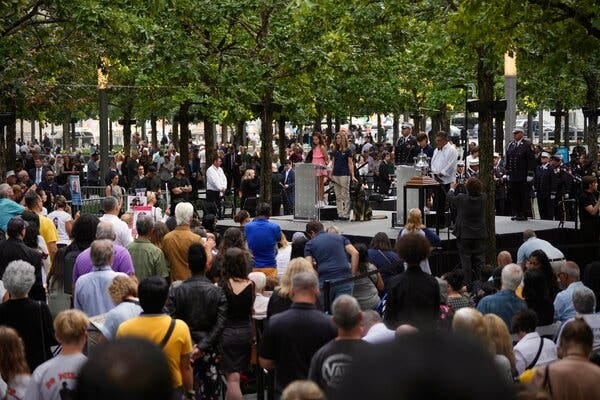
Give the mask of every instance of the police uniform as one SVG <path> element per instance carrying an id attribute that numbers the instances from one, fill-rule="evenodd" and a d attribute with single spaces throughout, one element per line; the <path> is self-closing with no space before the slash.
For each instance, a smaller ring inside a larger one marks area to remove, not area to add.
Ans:
<path id="1" fill-rule="evenodd" d="M 401 136 L 396 143 L 395 150 L 395 165 L 404 164 L 414 164 L 414 159 L 418 154 L 420 150 L 416 140 L 416 137 L 411 134 L 405 137 Z"/>
<path id="2" fill-rule="evenodd" d="M 526 220 L 531 207 L 530 204 L 530 189 L 527 180 L 530 167 L 534 160 L 534 154 L 530 142 L 523 138 L 519 141 L 513 140 L 508 144 L 506 152 L 506 166 L 509 177 L 509 192 L 511 201 L 513 220 Z"/>
<path id="3" fill-rule="evenodd" d="M 557 167 L 552 168 L 550 176 L 550 196 L 552 204 L 554 219 L 561 221 L 569 219 L 571 215 L 570 207 L 565 204 L 564 201 L 568 197 L 572 181 L 571 176 L 564 164 L 562 164 Z"/>
<path id="4" fill-rule="evenodd" d="M 547 163 L 536 167 L 534 175 L 534 187 L 536 192 L 539 214 L 541 219 L 548 220 L 553 219 L 553 204 L 551 200 L 551 186 L 550 184 L 552 169 L 548 161 Z M 542 157 L 549 157 L 549 153 L 542 153 Z"/>
<path id="5" fill-rule="evenodd" d="M 499 161 L 498 166 L 493 166 L 493 172 L 495 187 L 495 205 L 496 215 L 502 216 L 505 215 L 505 204 L 507 199 L 506 176 L 506 170 Z"/>

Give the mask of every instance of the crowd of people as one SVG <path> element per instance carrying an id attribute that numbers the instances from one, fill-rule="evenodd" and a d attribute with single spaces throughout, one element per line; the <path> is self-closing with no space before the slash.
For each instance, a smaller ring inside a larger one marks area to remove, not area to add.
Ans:
<path id="1" fill-rule="evenodd" d="M 379 231 L 368 245 L 351 241 L 336 227 L 311 219 L 303 232 L 285 232 L 270 217 L 293 207 L 293 163 L 307 160 L 322 166 L 316 174 L 333 183 L 340 221 L 350 216 L 346 191 L 379 147 L 366 139 L 358 150 L 343 132 L 335 135 L 332 148 L 320 134 L 312 135 L 312 150 L 305 156 L 292 145 L 289 162 L 273 166 L 281 196 L 280 202 L 256 198 L 257 159 L 243 148 L 221 148 L 208 168 L 197 166 L 198 151 L 192 150 L 192 164 L 178 165 L 176 153 L 160 154 L 141 144 L 139 153 L 115 165 L 107 176 L 101 216 L 70 212 L 66 183 L 54 183 L 54 177 L 79 173 L 77 168 L 64 170 L 65 158 L 42 156 L 40 147 L 23 152 L 23 170 L 10 174 L 0 188 L 0 227 L 6 236 L 0 243 L 0 399 L 218 399 L 240 400 L 254 374 L 270 371 L 275 399 L 420 398 L 526 398 L 581 399 L 600 398 L 600 335 L 600 304 L 600 262 L 579 266 L 566 258 L 558 247 L 526 229 L 517 254 L 500 251 L 496 265 L 485 265 L 486 232 L 483 228 L 485 196 L 477 176 L 463 176 L 456 149 L 444 132 L 436 135 L 436 150 L 421 145 L 428 139 L 405 128 L 397 146 L 384 151 L 377 171 L 393 176 L 393 162 L 406 162 L 418 152 L 431 153 L 431 169 L 441 184 L 435 206 L 452 208 L 461 266 L 436 278 L 427 260 L 440 238 L 423 224 L 421 210 L 409 210 L 407 222 L 396 238 Z M 134 221 L 123 217 L 123 195 L 129 186 L 157 195 L 168 189 L 172 203 L 164 214 L 141 215 Z M 235 217 L 240 226 L 217 230 L 219 206 L 199 217 L 193 202 L 200 186 L 205 185 L 207 202 L 218 204 L 231 188 L 248 206 Z M 91 155 L 84 177 L 88 185 L 99 186 L 98 155 Z M 507 152 L 508 170 L 512 153 L 528 145 L 517 133 Z M 388 193 L 392 185 L 378 173 L 373 186 Z M 469 170 L 477 169 L 476 151 L 467 160 Z M 34 167 L 23 175 L 29 161 Z"/>

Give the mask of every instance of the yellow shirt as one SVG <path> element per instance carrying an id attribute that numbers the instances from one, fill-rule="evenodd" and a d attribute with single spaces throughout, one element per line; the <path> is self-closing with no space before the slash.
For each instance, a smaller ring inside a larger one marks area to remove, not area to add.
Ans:
<path id="1" fill-rule="evenodd" d="M 198 235 L 190 231 L 189 225 L 180 225 L 164 236 L 162 244 L 162 249 L 170 266 L 171 281 L 181 280 L 185 280 L 191 277 L 191 272 L 188 265 L 188 248 L 194 243 L 198 243 L 202 244 L 202 238 Z"/>
<path id="2" fill-rule="evenodd" d="M 171 321 L 171 317 L 167 315 L 157 315 L 143 315 L 126 321 L 120 324 L 117 333 L 117 338 L 126 337 L 135 337 L 145 339 L 158 345 L 163 339 L 167 332 Z M 190 332 L 186 323 L 181 320 L 177 320 L 170 338 L 162 350 L 167 360 L 172 375 L 173 383 L 175 388 L 182 386 L 182 377 L 180 367 L 180 360 L 182 356 L 190 355 L 192 351 L 192 342 Z"/>
<path id="3" fill-rule="evenodd" d="M 48 218 L 46 216 L 38 215 L 39 217 L 40 226 L 39 233 L 43 237 L 48 247 L 48 244 L 53 242 L 57 243 L 59 238 L 58 239 L 58 234 L 57 229 L 53 222 Z M 52 259 L 50 256 L 50 260 L 52 263 Z"/>

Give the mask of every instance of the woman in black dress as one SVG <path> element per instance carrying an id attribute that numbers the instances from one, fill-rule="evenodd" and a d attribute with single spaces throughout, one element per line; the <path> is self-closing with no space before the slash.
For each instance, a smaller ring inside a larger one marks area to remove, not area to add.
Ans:
<path id="1" fill-rule="evenodd" d="M 226 400 L 242 400 L 242 395 L 240 385 L 240 373 L 249 370 L 251 348 L 255 342 L 255 336 L 252 318 L 255 295 L 254 283 L 247 278 L 247 269 L 248 261 L 246 252 L 240 248 L 232 247 L 225 252 L 223 260 L 223 276 L 220 283 L 225 293 L 228 305 L 226 319 L 221 342 L 221 368 L 226 377 L 227 385 Z"/>
<path id="2" fill-rule="evenodd" d="M 251 216 L 255 216 L 256 203 L 256 199 L 259 192 L 259 181 L 256 175 L 255 170 L 251 169 L 247 169 L 244 174 L 241 181 L 240 186 L 239 194 L 240 200 L 240 204 L 241 208 L 249 212 Z"/>

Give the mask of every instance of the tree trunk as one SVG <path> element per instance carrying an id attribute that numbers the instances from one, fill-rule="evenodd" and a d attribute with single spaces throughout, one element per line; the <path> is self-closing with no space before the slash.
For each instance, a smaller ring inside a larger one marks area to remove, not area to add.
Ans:
<path id="1" fill-rule="evenodd" d="M 271 161 L 273 157 L 273 93 L 271 89 L 264 95 L 262 103 L 264 108 L 263 107 L 261 118 L 261 146 L 260 163 L 261 167 L 260 176 L 260 197 L 262 202 L 271 202 L 272 194 L 271 182 L 272 178 Z"/>
<path id="2" fill-rule="evenodd" d="M 490 105 L 494 98 L 494 67 L 488 63 L 493 63 L 494 55 L 489 53 L 488 48 L 480 47 L 478 51 L 477 77 L 480 101 L 484 105 L 479 112 L 478 122 L 479 124 L 479 145 L 480 171 L 479 175 L 483 185 L 484 191 L 487 195 L 487 201 L 485 213 L 488 238 L 487 239 L 486 262 L 492 264 L 496 261 L 495 211 L 495 186 L 493 178 L 493 126 L 493 118 Z"/>
<path id="3" fill-rule="evenodd" d="M 214 132 L 214 123 L 207 118 L 204 118 L 203 122 L 204 126 L 205 149 L 206 165 L 208 166 L 212 165 L 214 157 L 216 153 L 215 147 Z"/>
<path id="4" fill-rule="evenodd" d="M 129 122 L 132 118 L 133 109 L 133 105 L 129 104 L 124 107 L 123 112 L 123 116 L 124 121 L 123 129 L 124 153 L 127 157 L 131 155 L 131 126 Z"/>
<path id="5" fill-rule="evenodd" d="M 586 138 L 588 147 L 589 159 L 593 164 L 593 169 L 595 170 L 597 166 L 598 148 L 597 149 L 598 129 L 598 115 L 597 111 L 600 106 L 600 93 L 598 89 L 599 82 L 598 75 L 589 72 L 584 74 L 584 79 L 586 83 L 586 106 L 593 112 L 588 116 L 587 133 Z"/>
<path id="6" fill-rule="evenodd" d="M 42 146 L 43 138 L 43 121 L 39 120 L 41 121 L 38 121 L 38 128 L 39 140 L 40 146 Z"/>
<path id="7" fill-rule="evenodd" d="M 173 119 L 172 136 L 172 143 L 176 149 L 179 147 L 179 119 L 176 115 Z"/>
<path id="8" fill-rule="evenodd" d="M 556 109 L 557 115 L 555 115 L 555 122 L 554 139 L 554 143 L 556 146 L 560 146 L 561 132 L 561 115 L 563 106 L 562 102 L 558 102 L 556 105 Z"/>
<path id="9" fill-rule="evenodd" d="M 336 117 L 335 120 L 335 132 L 336 134 L 341 131 L 341 122 L 340 118 Z"/>
<path id="10" fill-rule="evenodd" d="M 399 137 L 400 133 L 400 115 L 399 111 L 398 111 L 394 113 L 393 118 L 393 143 L 391 144 L 395 145 Z"/>
<path id="11" fill-rule="evenodd" d="M 63 121 L 62 125 L 62 129 L 63 133 L 62 132 L 63 139 L 62 148 L 66 153 L 70 153 L 71 147 L 71 136 L 70 127 L 71 115 L 72 114 L 68 113 Z"/>
<path id="12" fill-rule="evenodd" d="M 503 155 L 504 151 L 504 122 L 504 113 L 498 113 L 495 122 L 496 129 L 495 138 L 495 151 L 502 155 Z"/>
<path id="13" fill-rule="evenodd" d="M 278 121 L 278 132 L 279 138 L 278 142 L 279 152 L 279 161 L 282 166 L 287 158 L 287 151 L 286 153 L 287 144 L 287 140 L 285 132 L 285 124 L 286 122 L 284 117 L 280 117 Z"/>
<path id="14" fill-rule="evenodd" d="M 180 164 L 184 167 L 188 174 L 190 173 L 189 166 L 189 148 L 188 144 L 190 136 L 189 124 L 190 118 L 189 111 L 191 104 L 187 101 L 180 104 L 179 112 L 180 130 L 180 144 L 179 148 L 180 158 Z"/>
<path id="15" fill-rule="evenodd" d="M 333 119 L 330 113 L 327 116 L 326 122 L 327 120 L 327 137 L 328 137 L 330 142 L 332 142 L 333 136 L 334 138 L 333 125 Z"/>
<path id="16" fill-rule="evenodd" d="M 236 126 L 236 134 L 234 138 L 234 143 L 236 147 L 236 151 L 238 146 L 243 144 L 244 143 L 245 131 L 245 121 L 239 121 Z"/>
<path id="17" fill-rule="evenodd" d="M 15 98 L 10 98 L 8 106 L 9 112 L 13 115 L 6 129 L 6 146 L 7 150 L 6 159 L 6 169 L 2 171 L 2 175 L 0 176 L 5 176 L 4 172 L 8 170 L 14 170 L 16 167 L 16 151 L 15 153 L 16 145 L 16 107 Z"/>

